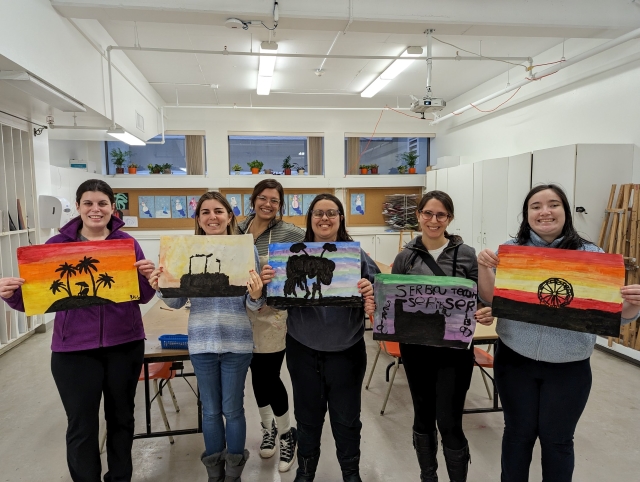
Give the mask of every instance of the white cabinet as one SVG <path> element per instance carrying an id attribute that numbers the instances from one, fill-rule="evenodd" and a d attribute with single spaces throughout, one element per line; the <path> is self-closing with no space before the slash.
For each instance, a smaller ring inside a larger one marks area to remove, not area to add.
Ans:
<path id="1" fill-rule="evenodd" d="M 426 172 L 426 191 L 428 192 L 436 189 L 436 176 L 437 171 L 433 170 Z"/>
<path id="2" fill-rule="evenodd" d="M 483 175 L 483 162 L 475 162 L 473 165 L 473 196 L 472 219 L 472 232 L 471 245 L 478 253 L 482 248 L 482 217 Z"/>
<path id="3" fill-rule="evenodd" d="M 472 218 L 473 220 L 474 192 L 474 164 L 466 164 L 454 167 L 448 169 L 447 192 L 452 199 L 454 206 L 454 219 L 447 230 L 450 234 L 460 235 L 466 244 L 472 245 L 473 231 Z"/>
<path id="4" fill-rule="evenodd" d="M 509 157 L 507 196 L 507 226 L 507 237 L 505 240 L 516 236 L 520 225 L 523 202 L 531 187 L 531 179 L 532 157 L 531 152 L 519 155 Z"/>
<path id="5" fill-rule="evenodd" d="M 492 159 L 483 161 L 482 184 L 482 249 L 487 248 L 495 249 L 507 239 L 507 209 L 508 193 L 507 195 L 509 158 L 504 158 Z"/>
<path id="6" fill-rule="evenodd" d="M 385 233 L 383 234 L 365 234 L 351 235 L 354 241 L 360 242 L 361 248 L 373 259 L 384 264 L 389 265 L 393 262 L 399 251 L 400 233 Z M 401 247 L 411 240 L 411 233 L 405 232 L 402 239 Z"/>
<path id="7" fill-rule="evenodd" d="M 448 173 L 449 169 L 442 169 L 436 171 L 436 189 L 447 193 L 448 187 Z"/>

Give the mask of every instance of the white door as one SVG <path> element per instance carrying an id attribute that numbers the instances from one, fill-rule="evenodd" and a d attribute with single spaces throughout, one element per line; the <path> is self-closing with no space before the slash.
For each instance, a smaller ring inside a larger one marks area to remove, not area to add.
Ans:
<path id="1" fill-rule="evenodd" d="M 533 153 L 531 186 L 535 187 L 540 184 L 555 184 L 560 186 L 567 195 L 572 211 L 574 205 L 575 173 L 576 145 L 565 146 L 535 151 Z"/>
<path id="2" fill-rule="evenodd" d="M 582 144 L 577 146 L 575 196 L 575 206 L 573 212 L 574 225 L 579 234 L 587 240 L 597 243 L 612 185 L 617 183 L 619 191 L 619 185 L 632 183 L 634 146 L 632 145 Z M 617 200 L 618 192 L 615 193 L 614 204 Z"/>
<path id="3" fill-rule="evenodd" d="M 436 189 L 436 172 L 438 171 L 432 170 L 426 172 L 426 192 L 431 191 Z"/>
<path id="4" fill-rule="evenodd" d="M 444 169 L 440 170 L 436 170 L 436 189 L 442 191 L 447 192 L 448 186 L 448 169 Z"/>
<path id="5" fill-rule="evenodd" d="M 523 202 L 527 194 L 531 187 L 531 152 L 519 155 L 509 157 L 508 178 L 508 187 L 507 192 L 508 196 L 507 207 L 507 231 L 508 237 L 516 237 L 522 218 L 522 210 Z"/>
<path id="6" fill-rule="evenodd" d="M 483 161 L 482 175 L 483 181 L 482 212 L 482 249 L 487 248 L 494 250 L 508 239 L 507 228 L 507 206 L 508 196 L 507 192 L 509 158 L 497 158 Z"/>
<path id="7" fill-rule="evenodd" d="M 472 233 L 471 244 L 478 253 L 482 248 L 482 210 L 483 188 L 483 162 L 475 162 L 473 165 L 473 196 L 472 219 Z"/>
<path id="8" fill-rule="evenodd" d="M 472 245 L 473 231 L 473 225 L 472 221 L 473 217 L 473 188 L 474 164 L 465 164 L 448 169 L 448 194 L 452 199 L 454 206 L 454 213 L 455 217 L 449 227 L 448 232 L 451 234 L 456 234 L 462 237 L 463 241 L 468 245 Z"/>
<path id="9" fill-rule="evenodd" d="M 376 244 L 375 235 L 351 235 L 353 241 L 359 242 L 361 247 L 372 259 L 376 260 Z"/>

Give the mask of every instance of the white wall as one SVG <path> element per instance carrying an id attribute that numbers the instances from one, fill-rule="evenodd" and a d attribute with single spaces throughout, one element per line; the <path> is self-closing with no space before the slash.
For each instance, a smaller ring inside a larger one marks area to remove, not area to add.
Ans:
<path id="1" fill-rule="evenodd" d="M 103 173 L 105 154 L 104 142 L 96 141 L 82 141 L 60 140 L 49 139 L 49 158 L 52 166 L 64 167 L 69 168 L 69 159 L 74 159 L 80 161 L 87 161 L 89 172 L 96 173 Z"/>

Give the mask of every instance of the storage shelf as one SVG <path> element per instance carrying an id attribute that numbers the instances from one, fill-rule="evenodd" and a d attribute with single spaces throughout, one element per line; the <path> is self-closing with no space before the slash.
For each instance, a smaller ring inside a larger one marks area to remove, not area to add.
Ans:
<path id="1" fill-rule="evenodd" d="M 37 230 L 34 228 L 30 228 L 28 229 L 18 230 L 14 231 L 4 232 L 0 232 L 0 236 L 5 236 L 17 234 L 34 232 Z"/>

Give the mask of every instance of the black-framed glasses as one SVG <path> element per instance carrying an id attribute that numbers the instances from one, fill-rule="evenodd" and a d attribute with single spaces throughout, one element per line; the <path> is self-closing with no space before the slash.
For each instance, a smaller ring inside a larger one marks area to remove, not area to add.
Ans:
<path id="1" fill-rule="evenodd" d="M 258 195 L 256 199 L 260 200 L 262 202 L 267 202 L 273 205 L 277 206 L 280 204 L 280 200 L 275 198 L 268 199 L 268 198 L 262 195 Z"/>
<path id="2" fill-rule="evenodd" d="M 450 218 L 451 216 L 447 213 L 440 212 L 438 213 L 434 213 L 430 211 L 419 211 L 421 216 L 424 220 L 429 221 L 435 216 L 436 220 L 439 222 L 444 222 Z"/>
<path id="3" fill-rule="evenodd" d="M 321 218 L 325 216 L 326 214 L 327 218 L 334 218 L 341 214 L 339 210 L 331 209 L 325 211 L 320 209 L 316 209 L 312 211 L 312 216 L 315 218 Z"/>

